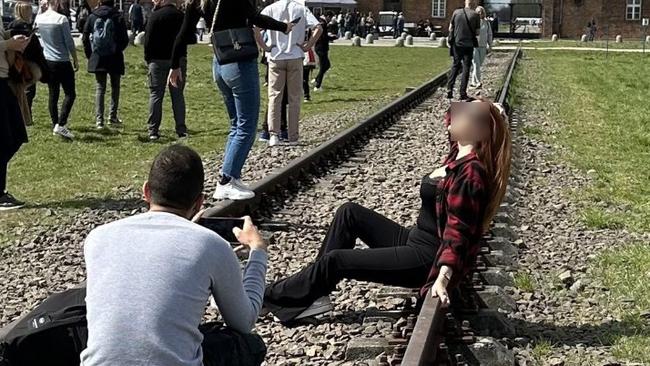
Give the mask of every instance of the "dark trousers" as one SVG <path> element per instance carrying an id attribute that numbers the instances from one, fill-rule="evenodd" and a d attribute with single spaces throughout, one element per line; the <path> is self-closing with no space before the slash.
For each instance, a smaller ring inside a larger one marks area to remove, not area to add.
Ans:
<path id="1" fill-rule="evenodd" d="M 310 97 L 310 88 L 309 81 L 311 73 L 313 66 L 304 66 L 303 69 L 303 90 L 304 98 L 309 99 Z"/>
<path id="2" fill-rule="evenodd" d="M 171 61 L 167 60 L 152 60 L 148 66 L 148 81 L 150 93 L 148 125 L 149 135 L 158 134 L 162 118 L 162 106 L 165 90 L 168 85 L 167 80 L 169 72 L 171 68 Z M 183 80 L 178 87 L 169 86 L 169 93 L 171 97 L 172 108 L 175 122 L 175 130 L 178 135 L 185 134 L 187 130 L 185 122 L 186 112 L 186 108 L 184 96 L 184 90 L 186 74 L 186 59 L 182 58 L 180 63 Z"/>
<path id="3" fill-rule="evenodd" d="M 6 189 L 8 163 L 19 149 L 23 143 L 27 141 L 27 134 L 19 106 L 16 98 L 9 86 L 7 79 L 0 78 L 0 103 L 2 103 L 0 109 L 0 196 L 3 195 Z"/>
<path id="4" fill-rule="evenodd" d="M 121 74 L 109 74 L 105 72 L 95 72 L 96 84 L 96 97 L 95 104 L 96 122 L 99 126 L 104 123 L 105 99 L 107 84 L 107 77 L 110 77 L 111 89 L 111 100 L 109 114 L 110 121 L 117 120 L 118 116 L 119 101 L 120 95 L 120 84 Z"/>
<path id="5" fill-rule="evenodd" d="M 30 113 L 32 110 L 33 102 L 35 98 L 37 87 L 35 82 L 34 84 L 32 84 L 26 88 L 25 93 L 27 97 L 28 103 L 30 109 Z"/>
<path id="6" fill-rule="evenodd" d="M 76 97 L 75 84 L 75 73 L 71 63 L 67 61 L 65 62 L 59 62 L 47 61 L 47 65 L 49 70 L 49 80 L 48 84 L 49 94 L 49 111 L 53 126 L 57 124 L 61 126 L 66 125 Z M 64 97 L 60 112 L 59 114 L 58 105 L 61 87 L 64 92 Z"/>
<path id="7" fill-rule="evenodd" d="M 351 279 L 381 283 L 387 285 L 415 288 L 423 286 L 436 257 L 437 245 L 430 244 L 426 245 L 413 243 L 409 238 L 411 230 L 396 223 L 373 211 L 353 203 L 346 203 L 337 210 L 316 260 L 298 273 L 269 285 L 265 292 L 265 305 L 282 321 L 289 321 L 320 297 L 327 295 L 333 291 L 342 279 Z M 357 239 L 361 239 L 370 249 L 353 249 Z"/>
<path id="8" fill-rule="evenodd" d="M 315 51 L 319 59 L 319 71 L 315 79 L 316 83 L 315 86 L 319 88 L 321 87 L 322 83 L 324 77 L 326 72 L 331 68 L 331 64 L 329 58 L 328 51 Z"/>
<path id="9" fill-rule="evenodd" d="M 469 80 L 474 48 L 472 47 L 463 47 L 453 46 L 453 63 L 448 80 L 447 90 L 452 92 L 458 75 L 461 70 L 462 65 L 462 72 L 460 90 L 460 98 L 464 100 L 467 96 L 467 88 Z"/>

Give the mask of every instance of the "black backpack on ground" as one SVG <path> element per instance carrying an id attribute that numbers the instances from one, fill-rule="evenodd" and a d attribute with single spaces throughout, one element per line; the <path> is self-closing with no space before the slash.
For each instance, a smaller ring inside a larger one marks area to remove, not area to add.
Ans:
<path id="1" fill-rule="evenodd" d="M 85 287 L 79 287 L 51 295 L 30 312 L 0 331 L 0 366 L 72 366 L 81 364 L 79 355 L 86 346 L 87 335 L 85 298 L 86 292 Z"/>

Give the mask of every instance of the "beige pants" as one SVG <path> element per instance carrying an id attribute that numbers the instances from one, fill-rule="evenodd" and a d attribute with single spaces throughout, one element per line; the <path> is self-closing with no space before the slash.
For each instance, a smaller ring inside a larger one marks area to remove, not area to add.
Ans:
<path id="1" fill-rule="evenodd" d="M 280 135 L 281 125 L 281 119 L 282 103 L 285 84 L 286 84 L 288 93 L 288 113 L 287 124 L 289 141 L 297 141 L 299 136 L 299 129 L 298 125 L 303 94 L 302 86 L 303 70 L 303 59 L 285 60 L 269 61 L 269 75 L 268 96 L 269 100 L 268 113 L 269 132 Z"/>

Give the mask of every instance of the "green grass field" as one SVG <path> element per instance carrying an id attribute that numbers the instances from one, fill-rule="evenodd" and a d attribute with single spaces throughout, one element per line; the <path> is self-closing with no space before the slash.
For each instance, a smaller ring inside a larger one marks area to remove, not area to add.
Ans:
<path id="1" fill-rule="evenodd" d="M 558 156 L 558 163 L 566 159 L 594 177 L 594 185 L 574 197 L 584 206 L 582 217 L 586 224 L 599 229 L 614 229 L 623 228 L 638 232 L 648 232 L 650 228 L 650 108 L 648 102 L 650 79 L 650 59 L 640 54 L 610 54 L 606 59 L 602 53 L 557 51 L 526 51 L 527 57 L 521 64 L 516 77 L 516 87 L 536 91 L 540 100 L 528 100 L 521 107 L 545 112 L 548 118 L 557 122 L 558 132 L 551 137 L 535 126 L 525 127 L 524 132 L 568 148 L 566 155 Z M 647 322 L 639 316 L 641 312 L 650 310 L 650 288 L 647 284 L 650 277 L 650 243 L 630 243 L 625 246 L 612 249 L 600 254 L 593 262 L 592 274 L 610 290 L 609 300 L 602 306 L 622 318 L 631 331 L 613 340 L 613 349 L 616 356 L 650 365 L 650 328 Z M 634 309 L 622 307 L 619 300 L 624 297 L 633 299 Z"/>
<path id="2" fill-rule="evenodd" d="M 0 244 L 14 237 L 11 228 L 31 225 L 35 217 L 41 218 L 45 209 L 56 209 L 57 215 L 74 212 L 101 200 L 120 197 L 120 192 L 127 188 L 138 187 L 142 184 L 149 163 L 162 146 L 176 141 L 169 99 L 165 101 L 161 142 L 148 143 L 146 129 L 148 106 L 147 70 L 142 58 L 142 48 L 129 48 L 126 53 L 127 71 L 122 83 L 120 115 L 126 124 L 123 129 L 94 130 L 94 76 L 84 71 L 86 66 L 84 59 L 77 75 L 77 97 L 69 124 L 76 137 L 72 143 L 52 135 L 50 120 L 47 110 L 47 87 L 39 85 L 34 111 L 35 125 L 29 128 L 30 143 L 24 145 L 10 164 L 8 188 L 13 194 L 29 203 L 27 208 L 0 214 Z M 331 53 L 333 67 L 326 77 L 325 92 L 314 96 L 314 101 L 303 106 L 303 117 L 355 108 L 360 103 L 378 103 L 387 97 L 396 98 L 408 86 L 417 86 L 448 67 L 448 54 L 443 50 L 412 48 L 366 48 L 334 47 Z M 198 45 L 190 48 L 187 93 L 187 123 L 191 136 L 187 143 L 205 156 L 219 151 L 223 148 L 228 128 L 223 101 L 212 80 L 211 72 L 212 52 L 210 46 Z M 265 87 L 262 93 L 265 105 Z"/>

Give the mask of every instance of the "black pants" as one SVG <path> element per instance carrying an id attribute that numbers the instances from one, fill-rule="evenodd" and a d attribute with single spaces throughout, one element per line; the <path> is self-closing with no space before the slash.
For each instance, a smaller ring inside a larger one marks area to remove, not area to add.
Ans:
<path id="1" fill-rule="evenodd" d="M 240 333 L 230 328 L 227 328 L 216 322 L 200 324 L 199 329 L 203 335 L 202 347 L 203 355 L 203 366 L 259 366 L 264 360 L 267 349 L 261 337 L 255 333 L 245 334 Z"/>
<path id="2" fill-rule="evenodd" d="M 30 85 L 30 86 L 26 88 L 25 93 L 27 97 L 28 103 L 30 109 L 30 113 L 32 110 L 33 102 L 36 96 L 36 92 L 37 88 L 36 83 Z"/>
<path id="3" fill-rule="evenodd" d="M 470 74 L 470 70 L 474 51 L 473 47 L 461 47 L 453 46 L 453 62 L 448 81 L 447 89 L 452 92 L 458 75 L 461 69 L 461 63 L 462 65 L 462 72 L 460 90 L 460 98 L 464 100 L 467 96 L 467 90 Z"/>
<path id="4" fill-rule="evenodd" d="M 49 72 L 49 80 L 48 84 L 49 94 L 49 111 L 53 125 L 59 124 L 61 126 L 66 125 L 76 97 L 75 86 L 75 72 L 70 62 L 59 62 L 47 61 Z M 61 89 L 62 87 L 65 94 L 59 115 L 58 103 Z"/>
<path id="5" fill-rule="evenodd" d="M 294 275 L 269 285 L 265 292 L 265 305 L 282 321 L 289 321 L 320 297 L 327 295 L 333 291 L 343 278 L 381 283 L 387 285 L 415 288 L 421 287 L 425 282 L 437 253 L 438 243 L 420 244 L 412 240 L 411 230 L 396 223 L 373 211 L 353 203 L 346 203 L 338 209 L 315 262 Z M 361 239 L 370 249 L 353 249 L 357 239 Z"/>
<path id="6" fill-rule="evenodd" d="M 331 63 L 329 59 L 328 51 L 315 51 L 319 59 L 319 71 L 315 79 L 316 83 L 315 84 L 316 87 L 320 88 L 324 77 L 326 72 L 331 68 Z"/>
<path id="7" fill-rule="evenodd" d="M 0 109 L 0 196 L 3 195 L 6 189 L 8 163 L 19 149 L 22 144 L 27 141 L 27 134 L 19 106 L 16 98 L 9 86 L 7 79 L 0 78 L 0 103 L 2 103 Z"/>
<path id="8" fill-rule="evenodd" d="M 303 69 L 303 88 L 304 98 L 309 99 L 310 97 L 310 90 L 309 81 L 311 73 L 313 66 L 304 66 Z"/>

